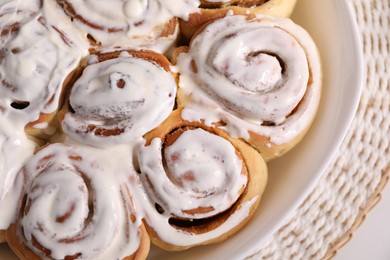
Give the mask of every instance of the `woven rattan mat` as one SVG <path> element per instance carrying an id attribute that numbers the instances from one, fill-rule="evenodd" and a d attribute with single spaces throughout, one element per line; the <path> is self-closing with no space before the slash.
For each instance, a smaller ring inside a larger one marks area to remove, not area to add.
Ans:
<path id="1" fill-rule="evenodd" d="M 390 131 L 390 0 L 351 0 L 354 9 L 364 48 L 365 76 L 364 86 L 358 110 L 348 133 L 334 160 L 313 191 L 297 210 L 292 214 L 282 228 L 272 235 L 251 258 L 256 259 L 331 259 L 343 245 L 348 242 L 354 232 L 364 220 L 367 213 L 380 200 L 381 192 L 385 186 L 390 176 L 390 151 L 389 147 Z"/>

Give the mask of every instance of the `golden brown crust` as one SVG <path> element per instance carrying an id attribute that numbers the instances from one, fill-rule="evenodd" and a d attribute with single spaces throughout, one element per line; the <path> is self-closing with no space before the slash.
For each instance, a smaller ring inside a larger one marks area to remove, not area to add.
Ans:
<path id="1" fill-rule="evenodd" d="M 146 227 L 153 243 L 164 250 L 173 251 L 181 251 L 195 246 L 211 244 L 220 242 L 230 237 L 240 230 L 252 217 L 260 201 L 262 193 L 264 192 L 268 177 L 267 172 L 267 167 L 265 162 L 256 150 L 242 140 L 231 138 L 226 132 L 219 128 L 206 126 L 201 122 L 191 122 L 181 119 L 181 108 L 172 112 L 169 118 L 163 122 L 160 126 L 145 135 L 146 145 L 149 145 L 152 139 L 157 138 L 164 140 L 171 133 L 180 128 L 201 128 L 211 133 L 219 136 L 230 142 L 234 147 L 242 160 L 248 175 L 248 183 L 240 197 L 231 208 L 211 219 L 209 223 L 204 224 L 194 227 L 185 228 L 181 227 L 176 227 L 186 232 L 189 232 L 195 235 L 204 233 L 213 230 L 222 224 L 236 211 L 246 202 L 255 199 L 256 201 L 252 204 L 247 218 L 227 232 L 215 238 L 196 244 L 188 246 L 179 246 L 168 243 L 160 239 L 154 228 L 145 221 Z"/>
<path id="2" fill-rule="evenodd" d="M 18 230 L 16 224 L 11 224 L 11 225 L 6 232 L 6 239 L 13 252 L 16 254 L 19 259 L 39 260 L 41 258 L 37 255 L 29 248 L 24 244 L 17 234 Z"/>
<path id="3" fill-rule="evenodd" d="M 150 237 L 144 225 L 141 225 L 140 229 L 141 235 L 140 234 L 141 239 L 140 240 L 140 244 L 136 252 L 132 255 L 124 258 L 124 260 L 145 260 L 150 250 Z"/>
<path id="4" fill-rule="evenodd" d="M 160 33 L 160 37 L 169 37 L 169 36 L 174 34 L 178 25 L 178 18 L 172 18 L 164 24 Z"/>
<path id="5" fill-rule="evenodd" d="M 170 66 L 171 64 L 168 59 L 164 56 L 156 52 L 149 50 L 118 50 L 118 51 L 103 53 L 96 54 L 99 62 L 100 62 L 112 59 L 118 58 L 120 54 L 124 51 L 130 54 L 131 56 L 139 58 L 153 62 L 159 65 L 167 71 L 170 72 Z"/>
<path id="6" fill-rule="evenodd" d="M 196 31 L 205 24 L 214 20 L 221 18 L 225 16 L 229 13 L 236 15 L 246 15 L 265 14 L 282 17 L 289 17 L 293 11 L 297 0 L 271 0 L 262 4 L 252 7 L 246 7 L 246 4 L 240 4 L 228 6 L 214 7 L 212 9 L 204 8 L 200 8 L 200 12 L 196 13 L 190 14 L 188 21 L 180 20 L 179 22 L 182 34 L 183 34 L 184 38 L 188 40 L 192 38 Z M 246 1 L 237 1 L 240 2 L 248 2 Z"/>
<path id="7" fill-rule="evenodd" d="M 308 130 L 309 126 L 293 139 L 287 143 L 279 145 L 270 142 L 269 138 L 258 134 L 252 131 L 248 131 L 250 136 L 248 142 L 256 149 L 257 149 L 264 159 L 267 162 L 277 158 L 283 155 L 289 151 L 297 145 L 302 139 Z"/>

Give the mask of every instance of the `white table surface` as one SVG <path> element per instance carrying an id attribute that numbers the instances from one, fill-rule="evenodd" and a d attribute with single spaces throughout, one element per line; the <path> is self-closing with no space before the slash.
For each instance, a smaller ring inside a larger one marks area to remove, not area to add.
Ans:
<path id="1" fill-rule="evenodd" d="M 365 221 L 363 223 L 357 230 L 352 238 L 339 252 L 333 260 L 390 260 L 390 182 L 385 188 L 382 194 L 382 199 L 368 214 Z"/>

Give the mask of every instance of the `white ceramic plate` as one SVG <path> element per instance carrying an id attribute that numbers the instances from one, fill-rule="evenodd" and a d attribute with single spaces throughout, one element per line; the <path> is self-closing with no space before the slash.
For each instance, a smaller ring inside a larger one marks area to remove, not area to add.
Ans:
<path id="1" fill-rule="evenodd" d="M 322 58 L 324 76 L 323 93 L 319 113 L 312 127 L 307 135 L 299 145 L 286 155 L 270 164 L 269 171 L 269 182 L 259 208 L 253 220 L 236 235 L 228 240 L 220 244 L 192 249 L 178 253 L 169 253 L 153 248 L 148 259 L 241 259 L 254 253 L 265 239 L 279 228 L 287 217 L 294 211 L 313 188 L 320 177 L 324 172 L 338 149 L 347 131 L 356 109 L 361 92 L 363 73 L 362 49 L 351 5 L 348 0 L 299 0 L 292 18 L 297 23 L 301 25 L 310 33 L 317 44 Z M 5 245 L 0 245 L 0 259 L 17 259 Z"/>

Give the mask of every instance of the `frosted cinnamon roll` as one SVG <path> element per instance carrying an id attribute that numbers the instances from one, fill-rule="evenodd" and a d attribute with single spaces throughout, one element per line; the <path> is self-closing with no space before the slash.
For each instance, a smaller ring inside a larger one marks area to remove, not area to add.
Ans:
<path id="1" fill-rule="evenodd" d="M 170 71 L 170 62 L 160 54 L 150 51 L 119 51 L 115 52 L 93 55 L 81 75 L 74 83 L 71 90 L 64 109 L 60 112 L 59 116 L 64 133 L 79 142 L 101 147 L 132 142 L 161 123 L 171 112 L 174 106 L 177 86 L 176 81 L 176 75 Z"/>
<path id="2" fill-rule="evenodd" d="M 113 165 L 101 151 L 61 144 L 52 144 L 44 148 L 34 155 L 26 164 L 18 176 L 18 181 L 23 187 L 17 217 L 15 221 L 6 232 L 6 238 L 12 250 L 22 259 L 144 259 L 148 253 L 150 241 L 141 219 L 135 209 L 133 204 L 129 187 L 116 170 L 116 165 Z"/>
<path id="3" fill-rule="evenodd" d="M 183 109 L 182 117 L 187 120 L 204 120 L 205 122 L 222 121 L 226 124 L 224 128 L 233 136 L 243 138 L 259 150 L 266 160 L 274 158 L 281 155 L 293 147 L 300 141 L 314 119 L 319 103 L 321 91 L 321 69 L 319 56 L 315 44 L 307 32 L 287 18 L 278 18 L 264 15 L 250 16 L 235 15 L 216 20 L 208 25 L 193 38 L 188 49 L 183 48 L 178 51 L 177 63 L 180 73 L 179 103 L 187 108 Z M 206 107 L 210 113 L 200 112 Z"/>
<path id="4" fill-rule="evenodd" d="M 154 130 L 145 135 L 146 144 L 138 149 L 139 170 L 141 182 L 146 192 L 144 199 L 145 222 L 153 243 L 166 250 L 183 250 L 190 247 L 218 242 L 223 240 L 235 233 L 250 219 L 259 202 L 267 180 L 267 171 L 265 163 L 257 151 L 241 140 L 230 138 L 223 130 L 213 127 L 207 127 L 201 122 L 191 122 L 181 119 L 181 110 L 175 110 L 167 120 Z"/>
<path id="5" fill-rule="evenodd" d="M 181 31 L 187 39 L 191 38 L 197 30 L 205 24 L 212 21 L 223 17 L 230 14 L 241 15 L 247 15 L 266 14 L 281 17 L 289 17 L 293 11 L 297 0 L 201 0 L 200 11 L 190 15 L 188 20 L 181 20 L 180 23 Z"/>
<path id="6" fill-rule="evenodd" d="M 153 0 L 99 1 L 98 5 L 96 1 L 90 0 L 56 0 L 63 8 L 66 13 L 79 28 L 85 32 L 92 41 L 103 47 L 142 48 L 147 48 L 158 52 L 163 53 L 175 44 L 178 34 L 178 24 L 177 17 L 187 19 L 189 13 L 196 12 L 199 4 L 199 0 Z"/>
<path id="7" fill-rule="evenodd" d="M 7 108 L 12 109 L 15 114 L 20 114 L 25 117 L 26 131 L 30 134 L 39 136 L 44 134 L 50 125 L 59 105 L 63 87 L 72 71 L 77 67 L 81 56 L 86 54 L 88 48 L 86 43 L 80 35 L 67 23 L 63 19 L 67 17 L 53 7 L 57 5 L 52 1 L 9 1 L 2 5 L 0 11 L 5 13 L 5 17 L 9 17 L 9 22 L 1 25 L 0 40 L 2 44 L 0 48 L 0 99 L 7 104 Z M 1 19 L 6 19 L 2 14 Z"/>

